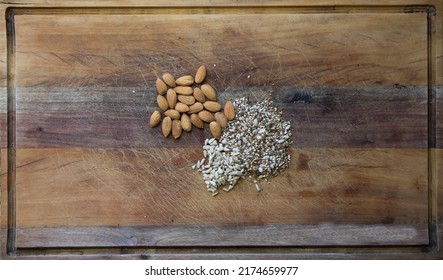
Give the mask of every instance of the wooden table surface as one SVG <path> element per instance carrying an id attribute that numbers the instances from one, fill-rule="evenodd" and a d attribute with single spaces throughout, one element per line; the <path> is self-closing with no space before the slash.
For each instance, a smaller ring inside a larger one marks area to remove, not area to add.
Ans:
<path id="1" fill-rule="evenodd" d="M 129 1 L 122 8 L 118 1 L 51 1 L 31 0 L 0 3 L 0 74 L 1 216 L 0 257 L 5 258 L 251 258 L 402 258 L 425 259 L 442 258 L 443 206 L 443 148 L 442 1 L 420 0 L 411 3 L 403 0 L 375 1 L 297 1 L 245 1 L 243 5 L 221 0 L 215 5 L 210 1 Z M 216 88 L 221 102 L 243 96 L 255 102 L 271 94 L 285 118 L 291 121 L 293 133 L 292 160 L 287 170 L 261 185 L 263 191 L 257 192 L 251 180 L 243 180 L 233 191 L 213 197 L 206 191 L 201 175 L 190 168 L 202 155 L 202 142 L 210 136 L 208 128 L 185 133 L 179 140 L 163 138 L 160 128 L 149 128 L 148 117 L 156 107 L 155 79 L 167 71 L 176 76 L 194 73 L 202 63 L 208 67 L 207 81 Z"/>

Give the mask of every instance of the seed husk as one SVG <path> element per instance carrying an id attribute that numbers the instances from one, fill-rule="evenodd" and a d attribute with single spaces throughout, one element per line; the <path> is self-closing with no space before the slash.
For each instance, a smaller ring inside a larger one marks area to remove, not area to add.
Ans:
<path id="1" fill-rule="evenodd" d="M 178 139 L 181 135 L 182 133 L 182 129 L 180 120 L 174 120 L 176 119 L 172 120 L 172 135 L 174 139 Z"/>
<path id="2" fill-rule="evenodd" d="M 172 109 L 175 108 L 177 101 L 177 96 L 176 92 L 172 89 L 168 89 L 166 94 L 166 98 L 168 103 L 168 107 Z"/>
<path id="3" fill-rule="evenodd" d="M 236 185 L 238 181 L 245 177 L 254 178 L 255 187 L 258 192 L 262 189 L 257 182 L 276 176 L 284 169 L 288 167 L 291 157 L 288 153 L 292 143 L 291 123 L 283 118 L 282 114 L 269 98 L 264 101 L 252 104 L 245 98 L 236 99 L 233 103 L 236 115 L 223 132 L 218 142 L 215 138 L 205 140 L 203 147 L 203 158 L 196 163 L 195 168 L 202 173 L 208 192 L 217 193 L 219 189 L 228 184 L 227 192 Z M 216 126 L 211 122 L 209 126 L 214 137 L 218 136 Z"/>
<path id="4" fill-rule="evenodd" d="M 226 117 L 223 112 L 216 112 L 214 115 L 215 121 L 217 121 L 220 125 L 222 129 L 225 129 L 228 125 L 228 121 Z"/>
<path id="5" fill-rule="evenodd" d="M 195 103 L 195 99 L 194 96 L 190 95 L 178 95 L 178 101 L 179 101 L 189 106 L 194 104 Z"/>
<path id="6" fill-rule="evenodd" d="M 161 121 L 161 116 L 160 112 L 156 110 L 157 111 L 154 111 L 151 115 L 150 119 L 149 124 L 151 128 L 156 127 Z"/>
<path id="7" fill-rule="evenodd" d="M 176 87 L 176 84 L 175 79 L 172 74 L 168 73 L 164 73 L 162 77 L 164 82 L 170 87 Z"/>
<path id="8" fill-rule="evenodd" d="M 164 96 L 160 95 L 157 95 L 157 104 L 159 108 L 163 111 L 165 111 L 169 109 L 168 101 L 167 100 Z"/>
<path id="9" fill-rule="evenodd" d="M 192 128 L 192 124 L 190 118 L 187 114 L 182 114 L 181 117 L 181 121 L 180 119 L 182 129 L 187 132 L 190 132 Z"/>
<path id="10" fill-rule="evenodd" d="M 172 127 L 172 121 L 170 117 L 168 116 L 167 116 L 163 119 L 162 124 L 162 132 L 165 138 L 170 134 Z"/>
<path id="11" fill-rule="evenodd" d="M 215 89 L 211 86 L 207 84 L 203 84 L 201 87 L 201 89 L 204 95 L 208 100 L 212 101 L 216 101 L 217 99 L 216 93 Z"/>
<path id="12" fill-rule="evenodd" d="M 167 90 L 167 85 L 159 78 L 157 78 L 156 83 L 156 88 L 157 92 L 161 95 L 165 94 Z"/>
<path id="13" fill-rule="evenodd" d="M 206 110 L 203 110 L 198 113 L 198 117 L 203 121 L 207 123 L 209 123 L 215 120 L 214 115 L 210 112 Z"/>
<path id="14" fill-rule="evenodd" d="M 199 112 L 203 110 L 204 109 L 203 104 L 199 102 L 195 102 L 193 105 L 189 106 L 189 109 L 188 114 L 198 113 Z"/>
<path id="15" fill-rule="evenodd" d="M 174 89 L 174 90 L 177 94 L 188 95 L 192 95 L 193 93 L 193 88 L 189 86 L 176 86 Z"/>
<path id="16" fill-rule="evenodd" d="M 204 103 L 206 101 L 206 97 L 205 96 L 200 88 L 197 87 L 193 89 L 193 95 L 195 99 L 199 102 Z"/>
<path id="17" fill-rule="evenodd" d="M 169 109 L 164 112 L 164 114 L 172 119 L 176 119 L 176 120 L 180 119 L 180 114 L 177 110 L 173 109 Z"/>
<path id="18" fill-rule="evenodd" d="M 207 101 L 203 103 L 204 108 L 209 111 L 212 112 L 216 112 L 220 111 L 221 107 L 221 106 L 218 102 L 212 101 Z"/>
<path id="19" fill-rule="evenodd" d="M 192 114 L 191 114 L 190 118 L 191 122 L 195 127 L 200 128 L 204 128 L 204 124 L 203 122 L 196 113 Z"/>
<path id="20" fill-rule="evenodd" d="M 189 111 L 189 106 L 181 102 L 177 102 L 176 107 L 175 105 L 175 110 L 181 113 L 185 113 Z"/>
<path id="21" fill-rule="evenodd" d="M 206 69 L 205 65 L 201 65 L 198 69 L 195 76 L 195 83 L 199 84 L 203 82 L 206 76 Z"/>
<path id="22" fill-rule="evenodd" d="M 209 126 L 210 126 L 210 130 L 214 138 L 218 140 L 219 138 L 220 140 L 221 134 L 222 132 L 221 127 L 219 123 L 215 121 L 212 121 Z"/>
<path id="23" fill-rule="evenodd" d="M 235 117 L 235 112 L 234 107 L 232 101 L 231 102 L 230 100 L 226 102 L 224 108 L 224 113 L 226 117 L 229 121 L 233 120 Z"/>
<path id="24" fill-rule="evenodd" d="M 188 86 L 193 84 L 194 82 L 194 77 L 193 77 L 190 75 L 185 75 L 187 76 L 182 76 L 177 79 L 175 81 L 177 85 L 182 86 Z"/>

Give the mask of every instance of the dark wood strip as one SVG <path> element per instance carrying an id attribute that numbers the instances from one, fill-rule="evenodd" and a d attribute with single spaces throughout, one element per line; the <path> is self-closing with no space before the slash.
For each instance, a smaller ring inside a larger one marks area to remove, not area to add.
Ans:
<path id="1" fill-rule="evenodd" d="M 443 86 L 438 86 L 436 90 L 436 142 L 436 148 L 440 148 L 439 149 L 443 148 L 443 111 L 442 113 L 443 107 Z"/>
<path id="2" fill-rule="evenodd" d="M 296 88 L 231 89 L 218 92 L 222 103 L 229 99 L 246 96 L 251 100 L 259 100 L 272 90 L 277 106 L 283 110 L 285 118 L 292 120 L 294 147 L 371 148 L 377 147 L 414 148 L 427 148 L 427 96 L 426 87 L 408 88 L 348 89 Z M 210 137 L 208 130 L 193 129 L 192 134 L 185 133 L 180 140 L 164 139 L 159 128 L 151 129 L 148 125 L 148 119 L 151 112 L 156 109 L 155 94 L 151 89 L 130 88 L 126 89 L 32 89 L 20 88 L 17 94 L 17 146 L 21 148 L 86 147 L 193 147 L 200 146 L 205 138 Z M 2 126 L 7 126 L 4 116 Z"/>
<path id="3" fill-rule="evenodd" d="M 197 246 L 207 246 L 211 247 L 226 246 L 351 246 L 364 245 L 368 246 L 385 245 L 422 245 L 428 242 L 426 228 L 410 226 L 386 225 L 332 225 L 275 225 L 253 226 L 217 226 L 213 227 L 203 226 L 141 227 L 105 227 L 47 228 L 17 229 L 17 247 L 22 248 L 68 247 L 138 247 L 142 246 L 151 247 L 174 246 L 182 247 Z"/>

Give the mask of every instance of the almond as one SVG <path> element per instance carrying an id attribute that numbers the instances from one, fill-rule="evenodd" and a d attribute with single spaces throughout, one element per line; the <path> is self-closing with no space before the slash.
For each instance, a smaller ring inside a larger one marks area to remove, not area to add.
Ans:
<path id="1" fill-rule="evenodd" d="M 192 124 L 190 118 L 187 114 L 182 114 L 180 122 L 181 122 L 181 126 L 184 131 L 189 132 L 190 132 L 192 128 Z"/>
<path id="2" fill-rule="evenodd" d="M 172 120 L 172 135 L 174 139 L 178 139 L 181 135 L 182 133 L 182 129 L 181 125 L 180 120 Z"/>
<path id="3" fill-rule="evenodd" d="M 177 101 L 177 96 L 176 92 L 172 89 L 168 89 L 166 94 L 166 98 L 168 103 L 168 107 L 171 108 L 175 108 Z"/>
<path id="4" fill-rule="evenodd" d="M 172 122 L 171 118 L 167 116 L 167 117 L 164 118 L 162 122 L 162 132 L 164 136 L 164 137 L 168 137 L 168 136 L 171 131 L 172 126 Z"/>
<path id="5" fill-rule="evenodd" d="M 194 104 L 195 103 L 195 99 L 194 96 L 190 95 L 178 95 L 178 100 L 183 103 L 189 106 Z"/>
<path id="6" fill-rule="evenodd" d="M 210 130 L 214 138 L 219 139 L 220 139 L 221 135 L 222 132 L 221 127 L 219 123 L 215 121 L 212 121 L 209 126 L 210 128 Z"/>
<path id="7" fill-rule="evenodd" d="M 195 83 L 199 84 L 203 82 L 206 76 L 206 69 L 205 65 L 201 65 L 198 69 L 195 76 Z"/>
<path id="8" fill-rule="evenodd" d="M 174 88 L 174 91 L 178 94 L 187 95 L 191 95 L 193 94 L 193 90 L 192 87 L 186 86 L 178 86 Z"/>
<path id="9" fill-rule="evenodd" d="M 174 109 L 170 109 L 166 111 L 165 110 L 164 114 L 172 119 L 176 119 L 176 120 L 180 119 L 180 113 Z"/>
<path id="10" fill-rule="evenodd" d="M 221 106 L 218 102 L 212 101 L 206 101 L 203 105 L 205 109 L 211 112 L 216 112 L 220 111 L 221 107 Z"/>
<path id="11" fill-rule="evenodd" d="M 166 74 L 163 74 L 162 79 L 163 77 L 163 80 L 166 84 L 167 85 L 171 87 L 176 87 L 176 84 L 175 79 L 172 74 L 168 73 L 164 73 Z"/>
<path id="12" fill-rule="evenodd" d="M 194 98 L 198 101 L 202 103 L 206 101 L 206 97 L 205 96 L 200 88 L 196 87 L 195 89 L 194 87 L 193 94 Z"/>
<path id="13" fill-rule="evenodd" d="M 234 107 L 232 101 L 227 101 L 225 104 L 224 109 L 224 113 L 226 117 L 229 121 L 233 120 L 235 117 L 235 112 Z"/>
<path id="14" fill-rule="evenodd" d="M 225 129 L 228 125 L 228 121 L 226 117 L 223 112 L 216 112 L 214 115 L 215 121 L 217 121 L 220 125 L 222 129 Z"/>
<path id="15" fill-rule="evenodd" d="M 181 113 L 185 113 L 189 111 L 189 106 L 183 103 L 179 102 L 178 102 L 175 107 L 175 110 Z"/>
<path id="16" fill-rule="evenodd" d="M 193 84 L 194 82 L 194 78 L 190 75 L 185 75 L 187 76 L 178 77 L 180 78 L 176 79 L 175 83 L 180 86 L 188 86 Z"/>
<path id="17" fill-rule="evenodd" d="M 158 78 L 156 81 L 156 88 L 158 93 L 162 95 L 166 93 L 167 89 L 167 85 L 160 79 Z"/>
<path id="18" fill-rule="evenodd" d="M 203 121 L 207 123 L 209 123 L 215 120 L 215 119 L 212 113 L 208 111 L 204 110 L 203 110 L 198 113 L 198 117 Z"/>
<path id="19" fill-rule="evenodd" d="M 157 95 L 157 104 L 159 108 L 163 111 L 169 110 L 168 109 L 169 107 L 167 99 L 163 96 L 161 95 Z"/>
<path id="20" fill-rule="evenodd" d="M 201 87 L 201 89 L 203 93 L 206 98 L 212 101 L 216 101 L 217 98 L 216 93 L 213 87 L 207 84 L 203 84 Z"/>
<path id="21" fill-rule="evenodd" d="M 157 111 L 154 111 L 151 115 L 150 119 L 149 124 L 151 128 L 155 127 L 159 124 L 161 120 L 161 116 L 160 112 L 156 110 Z"/>
<path id="22" fill-rule="evenodd" d="M 204 128 L 204 124 L 202 120 L 199 118 L 197 114 L 191 114 L 190 118 L 191 122 L 195 127 L 200 128 Z"/>
<path id="23" fill-rule="evenodd" d="M 189 111 L 186 113 L 190 114 L 197 113 L 203 110 L 203 108 L 204 108 L 202 103 L 198 102 L 194 103 L 193 105 L 189 106 Z"/>

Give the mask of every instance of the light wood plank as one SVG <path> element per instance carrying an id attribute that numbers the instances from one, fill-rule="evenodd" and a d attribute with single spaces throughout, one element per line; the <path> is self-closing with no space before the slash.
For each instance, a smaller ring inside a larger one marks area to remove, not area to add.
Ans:
<path id="1" fill-rule="evenodd" d="M 216 87 L 221 88 L 250 86 L 290 86 L 295 85 L 328 87 L 339 86 L 344 87 L 405 86 L 426 84 L 427 32 L 426 13 L 400 14 L 301 14 L 168 14 L 158 15 L 113 15 L 87 14 L 37 15 L 28 14 L 15 16 L 17 60 L 16 78 L 17 86 L 48 87 L 89 87 L 93 86 L 112 87 L 152 87 L 156 76 L 161 76 L 166 70 L 176 75 L 183 73 L 193 73 L 200 64 L 217 65 L 209 68 Z"/>
<path id="2" fill-rule="evenodd" d="M 292 149 L 293 160 L 289 169 L 279 176 L 261 184 L 263 191 L 258 193 L 250 181 L 246 181 L 238 185 L 234 191 L 213 197 L 206 191 L 199 173 L 189 167 L 202 155 L 199 148 L 154 149 L 18 149 L 17 157 L 17 227 L 22 228 L 44 227 L 107 226 L 128 226 L 219 225 L 313 224 L 331 223 L 344 224 L 381 224 L 414 225 L 427 228 L 427 149 Z"/>

